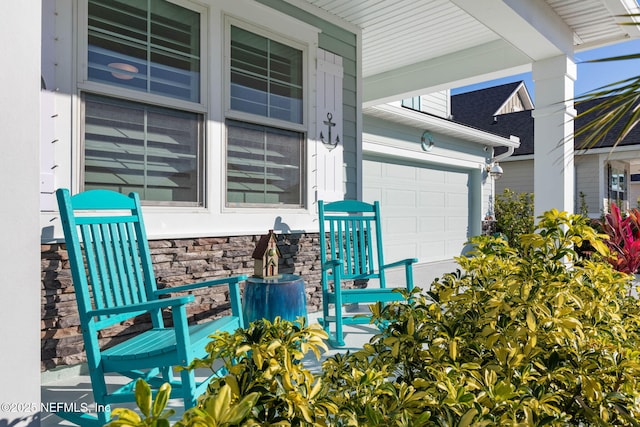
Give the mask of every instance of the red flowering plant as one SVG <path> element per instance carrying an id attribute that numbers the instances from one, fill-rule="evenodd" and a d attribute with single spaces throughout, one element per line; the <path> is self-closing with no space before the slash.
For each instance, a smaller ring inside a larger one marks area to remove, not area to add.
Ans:
<path id="1" fill-rule="evenodd" d="M 635 274 L 640 267 L 640 211 L 634 208 L 624 217 L 616 203 L 612 203 L 610 213 L 606 214 L 601 224 L 603 230 L 610 238 L 604 241 L 610 249 L 611 255 L 608 260 L 616 270 L 629 274 Z"/>

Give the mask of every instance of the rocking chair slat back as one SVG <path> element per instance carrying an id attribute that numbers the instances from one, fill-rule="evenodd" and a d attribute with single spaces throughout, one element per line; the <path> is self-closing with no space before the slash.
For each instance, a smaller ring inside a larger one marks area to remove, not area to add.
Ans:
<path id="1" fill-rule="evenodd" d="M 318 203 L 321 250 L 323 313 L 322 323 L 337 345 L 343 345 L 342 329 L 343 323 L 365 323 L 369 321 L 368 316 L 350 317 L 343 313 L 343 306 L 347 304 L 385 302 L 403 299 L 402 295 L 387 287 L 386 268 L 405 266 L 405 288 L 411 290 L 413 286 L 412 265 L 417 259 L 406 259 L 387 266 L 384 261 L 379 202 L 369 203 L 351 200 L 346 200 L 325 204 L 322 200 Z M 330 334 L 330 323 L 335 323 L 336 329 L 335 335 Z M 333 314 L 329 313 L 333 305 Z"/>
<path id="2" fill-rule="evenodd" d="M 138 195 L 132 192 L 129 196 L 106 190 L 92 190 L 72 196 L 67 189 L 58 189 L 57 193 L 58 203 L 72 275 L 94 399 L 97 408 L 103 408 L 94 416 L 87 413 L 57 414 L 82 426 L 102 426 L 110 420 L 109 404 L 135 401 L 134 384 L 139 377 L 147 380 L 155 390 L 164 382 L 171 382 L 171 398 L 182 397 L 185 409 L 195 405 L 197 397 L 205 391 L 214 373 L 209 378 L 196 380 L 193 371 L 183 370 L 176 376 L 173 367 L 187 365 L 195 358 L 205 357 L 209 336 L 223 331 L 232 332 L 244 326 L 241 307 L 239 282 L 246 280 L 246 276 L 226 277 L 158 290 Z M 221 286 L 228 287 L 231 314 L 194 325 L 188 325 L 186 305 L 194 300 L 194 295 L 160 298 L 172 292 L 189 292 L 193 290 Z M 142 314 L 149 314 L 153 328 L 123 338 L 121 342 L 105 349 L 98 337 L 98 331 L 136 317 Z M 116 387 L 112 384 L 107 385 L 107 375 L 119 374 L 130 379 L 130 383 Z M 163 311 L 172 315 L 173 327 L 166 327 L 163 321 Z"/>
<path id="3" fill-rule="evenodd" d="M 80 249 L 82 253 L 70 256 L 76 282 L 85 285 L 79 287 L 79 300 L 88 302 L 82 311 L 119 307 L 148 301 L 148 296 L 157 290 L 154 274 L 150 271 L 151 259 L 142 218 L 131 203 L 132 198 L 122 195 L 99 191 L 94 194 L 93 202 L 86 197 L 78 203 L 74 198 L 74 206 L 76 213 L 73 219 L 75 227 L 68 229 L 74 238 L 81 242 Z M 121 322 L 131 317 L 131 313 L 99 316 L 101 329 Z M 152 316 L 153 327 L 163 327 L 161 316 Z M 133 210 L 132 215 L 122 215 L 120 210 Z M 80 214 L 75 206 L 82 206 L 86 212 Z M 133 197 L 139 207 L 139 199 L 136 193 Z M 68 249 L 73 252 L 75 248 Z"/>

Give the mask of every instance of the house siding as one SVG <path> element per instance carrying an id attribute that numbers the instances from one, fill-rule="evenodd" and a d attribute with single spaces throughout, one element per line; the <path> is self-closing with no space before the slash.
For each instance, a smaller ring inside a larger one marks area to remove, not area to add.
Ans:
<path id="1" fill-rule="evenodd" d="M 587 207 L 589 216 L 594 217 L 599 217 L 602 208 L 601 193 L 599 186 L 599 177 L 600 163 L 598 155 L 583 155 L 575 157 L 576 178 L 576 204 L 575 211 L 579 213 L 581 212 L 582 199 Z"/>
<path id="2" fill-rule="evenodd" d="M 533 174 L 533 160 L 515 160 L 513 161 L 501 162 L 500 165 L 503 169 L 504 172 L 502 177 L 496 181 L 495 187 L 497 197 L 506 189 L 509 189 L 517 193 L 533 193 L 534 189 Z"/>
<path id="3" fill-rule="evenodd" d="M 441 117 L 448 119 L 451 113 L 450 102 L 450 90 L 445 90 L 421 96 L 420 97 L 421 111 Z"/>
<path id="4" fill-rule="evenodd" d="M 588 215 L 591 217 L 599 217 L 603 204 L 601 197 L 602 192 L 600 188 L 600 162 L 599 155 L 580 155 L 575 157 L 575 174 L 576 190 L 574 211 L 580 214 L 581 210 L 582 197 L 588 209 Z M 507 188 L 517 193 L 521 193 L 525 192 L 530 193 L 534 193 L 533 174 L 533 160 L 517 160 L 501 162 L 500 164 L 503 169 L 504 173 L 502 178 L 496 182 L 496 195 L 498 196 Z M 543 194 L 537 197 L 544 197 Z"/>

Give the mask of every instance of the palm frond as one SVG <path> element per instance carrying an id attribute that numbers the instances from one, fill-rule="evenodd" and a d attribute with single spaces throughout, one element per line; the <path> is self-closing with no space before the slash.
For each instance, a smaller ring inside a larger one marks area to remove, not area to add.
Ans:
<path id="1" fill-rule="evenodd" d="M 583 138 L 579 148 L 585 149 L 592 148 L 608 138 L 613 138 L 613 144 L 614 148 L 623 141 L 640 121 L 640 76 L 635 76 L 599 87 L 583 95 L 577 97 L 573 100 L 577 108 L 581 106 L 585 107 L 575 118 L 579 120 L 583 118 L 588 121 L 575 130 L 574 136 Z M 621 56 L 617 60 L 640 59 L 640 54 Z M 596 62 L 617 59 L 605 58 Z"/>

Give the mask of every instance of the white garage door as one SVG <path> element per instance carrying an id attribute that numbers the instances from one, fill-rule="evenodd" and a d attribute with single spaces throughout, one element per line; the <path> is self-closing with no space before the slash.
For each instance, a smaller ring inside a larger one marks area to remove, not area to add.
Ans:
<path id="1" fill-rule="evenodd" d="M 469 219 L 469 174 L 463 171 L 442 169 L 437 167 L 366 158 L 363 167 L 363 199 L 368 202 L 379 200 L 381 204 L 385 253 L 385 262 L 411 257 L 416 257 L 422 262 L 449 260 L 454 256 L 460 255 L 468 237 Z"/>

